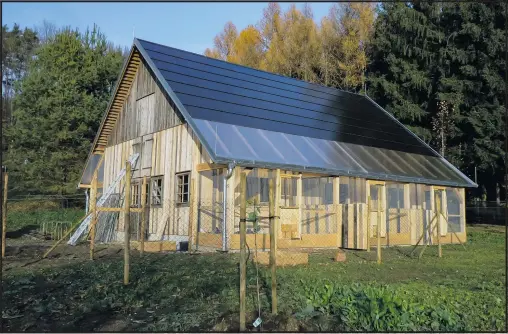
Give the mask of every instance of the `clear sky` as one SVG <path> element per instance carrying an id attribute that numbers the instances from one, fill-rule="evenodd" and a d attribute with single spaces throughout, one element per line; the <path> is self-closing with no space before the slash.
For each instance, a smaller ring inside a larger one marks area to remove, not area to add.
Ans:
<path id="1" fill-rule="evenodd" d="M 223 29 L 225 23 L 230 20 L 234 23 L 239 31 L 250 24 L 254 24 L 262 17 L 262 11 L 268 3 L 123 3 L 119 2 L 101 3 L 88 2 L 84 3 L 46 3 L 2 3 L 2 24 L 12 27 L 13 23 L 17 23 L 22 27 L 34 28 L 41 25 L 44 20 L 53 23 L 58 27 L 67 26 L 77 28 L 82 31 L 96 23 L 109 40 L 117 45 L 131 47 L 133 38 L 133 30 L 136 37 L 193 52 L 202 53 L 208 47 L 212 47 L 214 36 Z M 316 23 L 328 13 L 331 3 L 311 3 Z M 281 3 L 282 10 L 287 9 L 291 3 Z M 297 7 L 302 9 L 303 3 L 298 3 Z"/>

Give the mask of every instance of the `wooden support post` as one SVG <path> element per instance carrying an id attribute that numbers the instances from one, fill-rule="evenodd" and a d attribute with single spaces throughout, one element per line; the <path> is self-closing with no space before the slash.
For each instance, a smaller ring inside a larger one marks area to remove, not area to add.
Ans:
<path id="1" fill-rule="evenodd" d="M 140 244 L 140 255 L 143 255 L 144 253 L 145 231 L 146 233 L 146 195 L 146 176 L 144 176 L 143 179 L 142 183 L 141 196 L 141 223 Z"/>
<path id="2" fill-rule="evenodd" d="M 275 182 L 276 182 L 275 187 L 275 196 L 274 200 L 275 212 L 275 224 L 276 234 L 275 243 L 275 247 L 277 250 L 278 240 L 278 236 L 280 232 L 281 234 L 280 214 L 280 210 L 281 190 L 281 174 L 280 169 L 276 169 L 275 179 L 276 177 Z"/>
<path id="3" fill-rule="evenodd" d="M 302 174 L 300 173 L 298 178 L 297 181 L 297 196 L 298 214 L 298 218 L 297 225 L 298 223 L 297 229 L 298 227 L 298 238 L 303 238 L 301 237 L 302 233 L 301 228 L 303 217 L 303 189 Z"/>
<path id="4" fill-rule="evenodd" d="M 275 226 L 275 209 L 274 192 L 275 192 L 273 179 L 269 179 L 269 214 L 270 236 L 270 263 L 271 271 L 272 305 L 272 314 L 277 314 L 277 306 L 276 283 L 276 251 L 277 253 L 276 244 L 277 232 Z"/>
<path id="5" fill-rule="evenodd" d="M 130 258 L 130 217 L 131 195 L 131 164 L 127 160 L 126 165 L 126 172 L 125 176 L 124 189 L 124 286 L 129 284 Z"/>
<path id="6" fill-rule="evenodd" d="M 370 241 L 371 219 L 370 215 L 371 209 L 371 198 L 369 194 L 367 204 L 367 251 L 370 252 Z"/>
<path id="7" fill-rule="evenodd" d="M 340 209 L 340 200 L 339 196 L 340 192 L 340 182 L 339 177 L 334 177 L 333 180 L 333 205 L 335 212 L 335 222 L 337 230 L 337 247 L 339 248 L 343 246 L 342 243 L 342 230 L 341 217 L 342 213 Z"/>
<path id="8" fill-rule="evenodd" d="M 194 195 L 195 181 L 194 177 L 191 181 L 190 188 L 189 209 L 189 213 L 188 234 L 188 252 L 191 252 L 192 246 L 193 231 L 194 213 L 194 199 L 195 193 Z M 234 207 L 230 209 L 234 211 Z"/>
<path id="9" fill-rule="evenodd" d="M 96 205 L 97 201 L 97 170 L 93 176 L 91 185 L 90 198 L 90 210 L 92 218 L 90 225 L 90 234 L 91 238 L 90 243 L 90 260 L 94 260 L 95 233 L 96 229 L 97 215 Z"/>
<path id="10" fill-rule="evenodd" d="M 435 194 L 436 205 L 436 214 L 438 218 L 437 219 L 437 233 L 438 253 L 438 257 L 442 257 L 441 235 L 441 216 L 440 218 L 441 212 L 441 200 L 439 196 L 436 196 L 437 194 Z"/>
<path id="11" fill-rule="evenodd" d="M 381 265 L 381 223 L 382 219 L 381 208 L 381 187 L 379 187 L 378 194 L 378 198 L 377 203 L 378 201 L 377 221 L 377 263 Z"/>
<path id="12" fill-rule="evenodd" d="M 239 328 L 242 333 L 246 328 L 245 324 L 246 320 L 246 174 L 242 172 L 241 177 L 240 189 L 241 193 L 240 200 L 240 324 Z"/>
<path id="13" fill-rule="evenodd" d="M 6 240 L 7 218 L 7 203 L 8 181 L 8 174 L 7 172 L 3 172 L 3 188 L 2 209 L 2 235 L 1 239 L 2 243 L 2 251 L 1 249 L 3 259 L 5 256 Z"/>
<path id="14" fill-rule="evenodd" d="M 424 246 L 422 250 L 419 255 L 419 258 L 420 260 L 423 255 L 425 251 L 428 244 L 428 241 Z M 431 234 L 433 234 L 435 229 L 436 229 L 437 226 L 434 226 L 431 230 Z M 439 222 L 438 223 L 439 225 Z"/>

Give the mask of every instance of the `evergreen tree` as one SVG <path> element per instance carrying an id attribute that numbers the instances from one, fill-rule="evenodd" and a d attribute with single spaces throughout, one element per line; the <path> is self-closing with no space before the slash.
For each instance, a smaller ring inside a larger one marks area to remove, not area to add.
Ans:
<path id="1" fill-rule="evenodd" d="M 84 34 L 68 29 L 64 29 L 53 36 L 35 52 L 35 56 L 29 64 L 26 76 L 20 81 L 20 92 L 15 98 L 14 103 L 13 124 L 6 131 L 9 147 L 7 163 L 12 179 L 13 190 L 17 192 L 51 194 L 74 194 L 86 158 L 111 94 L 116 79 L 122 63 L 122 51 L 109 45 L 104 37 L 95 26 L 92 31 L 88 31 Z"/>

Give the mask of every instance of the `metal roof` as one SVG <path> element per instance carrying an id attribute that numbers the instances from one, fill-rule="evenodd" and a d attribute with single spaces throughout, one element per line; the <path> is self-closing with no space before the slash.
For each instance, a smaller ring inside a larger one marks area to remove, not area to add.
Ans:
<path id="1" fill-rule="evenodd" d="M 475 183 L 457 169 L 368 97 L 234 64 L 135 38 L 134 44 L 179 111 L 199 138 L 214 162 L 236 162 L 242 165 L 312 171 L 335 175 L 345 175 L 386 180 L 466 187 L 476 187 Z"/>

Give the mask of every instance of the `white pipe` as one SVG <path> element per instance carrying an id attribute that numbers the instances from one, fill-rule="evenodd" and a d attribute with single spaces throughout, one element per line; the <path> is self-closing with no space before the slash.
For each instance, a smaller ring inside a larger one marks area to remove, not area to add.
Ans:
<path id="1" fill-rule="evenodd" d="M 233 163 L 229 163 L 228 166 L 227 172 L 224 178 L 223 185 L 223 214 L 222 235 L 222 251 L 226 252 L 228 250 L 227 247 L 227 182 L 232 175 L 235 165 L 234 161 Z"/>
<path id="2" fill-rule="evenodd" d="M 85 208 L 85 213 L 87 214 L 89 211 L 89 200 L 88 189 L 85 189 L 85 195 L 86 199 Z"/>

